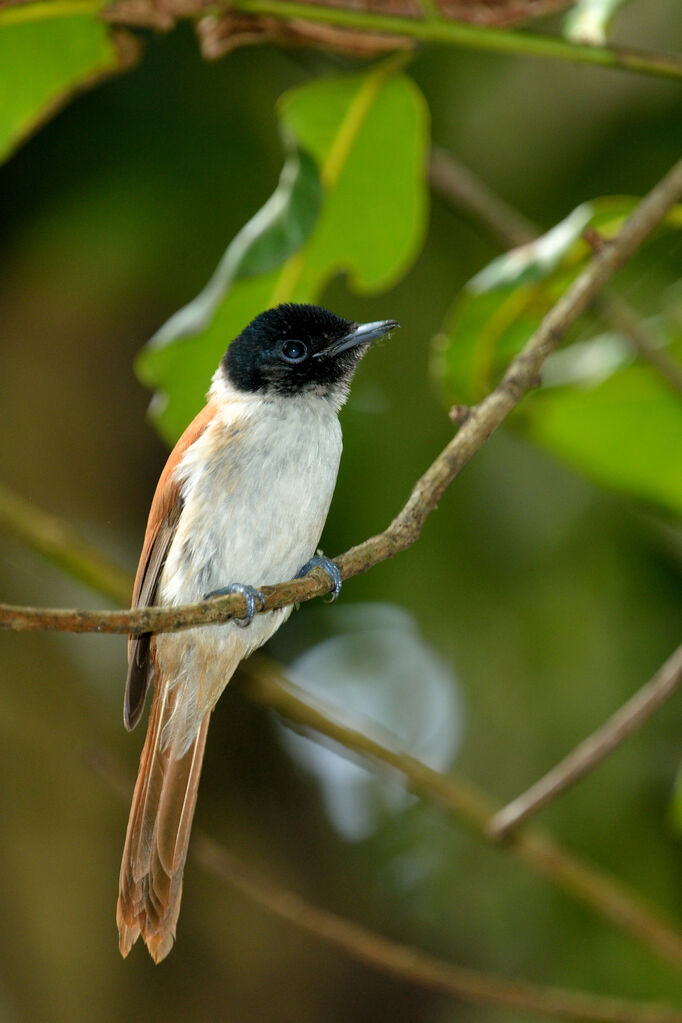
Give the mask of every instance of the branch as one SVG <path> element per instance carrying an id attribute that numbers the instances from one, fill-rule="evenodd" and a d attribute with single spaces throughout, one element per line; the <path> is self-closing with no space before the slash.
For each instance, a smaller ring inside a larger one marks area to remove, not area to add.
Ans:
<path id="1" fill-rule="evenodd" d="M 682 163 L 681 159 L 638 205 L 614 240 L 604 246 L 549 312 L 522 351 L 511 362 L 499 385 L 479 404 L 473 407 L 456 435 L 417 482 L 405 506 L 384 532 L 367 540 L 335 559 L 344 580 L 352 577 L 408 548 L 417 540 L 426 521 L 453 480 L 530 389 L 537 385 L 544 360 L 555 350 L 566 331 L 618 269 L 624 265 L 682 195 Z M 140 633 L 178 631 L 200 625 L 215 624 L 246 613 L 245 599 L 240 595 L 231 595 L 193 604 L 168 608 L 143 608 L 130 611 L 83 611 L 32 608 L 0 605 L 0 628 L 21 631 L 54 629 L 73 632 Z M 325 573 L 317 569 L 308 577 L 263 588 L 265 612 L 327 593 L 332 587 Z"/>
<path id="2" fill-rule="evenodd" d="M 536 240 L 542 232 L 539 228 L 497 195 L 463 164 L 440 147 L 432 146 L 428 170 L 431 187 L 451 204 L 460 209 L 484 227 L 496 243 L 501 244 L 502 248 L 518 247 Z"/>
<path id="3" fill-rule="evenodd" d="M 58 517 L 39 509 L 30 501 L 14 493 L 0 483 L 0 529 L 25 543 L 51 563 L 77 580 L 97 590 L 117 603 L 124 604 L 130 599 L 134 578 L 82 538 L 75 530 Z"/>
<path id="4" fill-rule="evenodd" d="M 370 737 L 336 720 L 322 709 L 310 705 L 308 695 L 282 676 L 276 665 L 259 653 L 241 664 L 238 679 L 249 698 L 283 716 L 295 725 L 318 732 L 345 748 L 401 774 L 409 791 L 430 802 L 469 827 L 479 837 L 493 842 L 487 826 L 500 805 L 491 796 L 457 773 L 442 774 L 410 756 L 385 747 Z M 588 862 L 575 856 L 542 830 L 524 829 L 512 836 L 504 848 L 549 881 L 590 907 L 600 915 L 680 968 L 682 964 L 682 935 L 674 923 L 663 918 L 624 886 Z"/>
<path id="5" fill-rule="evenodd" d="M 429 178 L 432 189 L 483 227 L 490 236 L 505 249 L 521 246 L 536 240 L 542 233 L 541 229 L 497 195 L 464 165 L 440 148 L 433 147 L 429 165 Z M 657 344 L 635 311 L 626 301 L 604 291 L 593 300 L 592 307 L 608 328 L 624 335 L 631 342 L 641 359 L 655 369 L 667 385 L 671 387 L 678 397 L 682 396 L 682 367 L 679 362 Z"/>
<path id="6" fill-rule="evenodd" d="M 354 8 L 337 7 L 292 0 L 232 0 L 228 9 L 283 19 L 293 19 L 343 27 L 369 33 L 381 33 L 408 38 L 422 42 L 432 42 L 488 52 L 524 55 L 570 61 L 682 80 L 682 58 L 673 54 L 647 52 L 625 47 L 611 47 L 572 43 L 563 39 L 532 33 L 486 28 L 433 17 L 421 19 L 383 14 L 370 13 Z"/>
<path id="7" fill-rule="evenodd" d="M 543 987 L 520 981 L 513 981 L 445 962 L 418 950 L 386 938 L 353 921 L 314 906 L 292 891 L 270 880 L 230 853 L 218 841 L 196 829 L 192 846 L 192 857 L 205 872 L 227 884 L 255 903 L 304 932 L 334 947 L 354 959 L 406 982 L 469 1002 L 491 1005 L 569 1020 L 587 1020 L 596 1023 L 682 1023 L 682 1012 L 664 1005 L 629 1001 L 563 989 Z M 131 788 L 110 761 L 97 754 L 90 759 L 97 772 L 126 799 Z"/>
<path id="8" fill-rule="evenodd" d="M 412 792 L 438 806 L 457 820 L 469 826 L 478 837 L 491 842 L 487 824 L 499 806 L 488 794 L 453 772 L 443 776 L 411 758 L 383 747 L 370 738 L 339 723 L 309 705 L 283 677 L 273 662 L 259 653 L 240 667 L 239 679 L 246 682 L 246 695 L 262 706 L 273 709 L 295 724 L 313 729 L 349 749 L 399 772 Z M 548 880 L 587 905 L 599 915 L 677 966 L 682 968 L 682 933 L 642 902 L 636 894 L 619 885 L 608 875 L 587 862 L 579 860 L 543 832 L 527 830 L 503 847 Z M 41 552 L 43 548 L 42 522 L 49 521 L 53 535 L 66 545 L 56 560 L 67 572 L 72 571 L 74 562 L 68 544 L 72 538 L 71 531 L 53 517 L 41 513 L 28 521 L 20 539 Z M 93 555 L 88 569 L 91 585 L 97 588 L 103 557 L 77 537 L 82 556 Z M 107 573 L 102 573 L 101 583 L 105 586 Z M 13 498 L 18 507 L 22 499 Z"/>
<path id="9" fill-rule="evenodd" d="M 524 821 L 561 793 L 574 784 L 644 724 L 665 701 L 670 698 L 682 683 L 682 646 L 680 646 L 646 685 L 645 685 L 607 720 L 604 725 L 577 746 L 574 750 L 533 786 L 496 814 L 489 824 L 490 834 L 497 839 L 506 837 Z"/>
<path id="10" fill-rule="evenodd" d="M 421 18 L 391 15 L 361 10 L 354 6 L 345 7 L 289 0 L 235 0 L 213 4 L 206 0 L 186 0 L 174 4 L 137 0 L 115 3 L 102 7 L 102 0 L 51 0 L 51 2 L 22 2 L 5 6 L 0 12 L 0 25 L 80 14 L 98 15 L 114 23 L 134 27 L 148 26 L 169 30 L 179 19 L 199 19 L 209 11 L 214 19 L 237 11 L 246 15 L 267 16 L 280 22 L 335 26 L 367 35 L 375 35 L 442 44 L 485 52 L 525 55 L 548 59 L 556 59 L 678 80 L 682 80 L 682 58 L 675 54 L 644 51 L 629 47 L 580 44 L 538 33 L 505 30 L 468 24 L 431 15 Z M 424 0 L 427 7 L 436 6 L 433 0 Z"/>

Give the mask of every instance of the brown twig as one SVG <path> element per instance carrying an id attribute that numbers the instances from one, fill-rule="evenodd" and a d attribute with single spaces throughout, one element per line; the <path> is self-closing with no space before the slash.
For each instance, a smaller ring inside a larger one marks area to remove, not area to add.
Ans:
<path id="1" fill-rule="evenodd" d="M 568 329 L 618 269 L 624 265 L 682 195 L 682 163 L 681 159 L 638 205 L 610 245 L 598 253 L 549 312 L 522 351 L 511 362 L 499 385 L 475 407 L 447 446 L 416 483 L 405 506 L 384 532 L 367 540 L 335 559 L 345 580 L 408 548 L 418 539 L 425 522 L 438 503 L 448 486 L 538 379 L 543 364 Z M 56 629 L 61 631 L 131 633 L 178 631 L 191 627 L 226 621 L 247 611 L 242 595 L 232 595 L 194 604 L 169 608 L 143 608 L 132 611 L 82 611 L 32 608 L 0 605 L 0 628 L 22 631 Z M 308 577 L 262 588 L 266 612 L 327 593 L 332 587 L 325 573 L 317 569 Z"/>
<path id="2" fill-rule="evenodd" d="M 290 890 L 270 880 L 236 857 L 215 840 L 200 830 L 195 830 L 191 852 L 192 858 L 206 871 L 266 910 L 304 932 L 334 947 L 354 959 L 395 977 L 399 980 L 469 1002 L 502 1007 L 569 1020 L 584 1020 L 596 1023 L 682 1023 L 682 1011 L 659 1004 L 630 1001 L 570 990 L 547 987 L 511 980 L 445 962 L 414 948 L 386 938 L 355 922 L 317 907 Z M 111 759 L 98 752 L 88 757 L 89 762 L 110 785 L 126 799 L 131 787 Z"/>
<path id="3" fill-rule="evenodd" d="M 492 841 L 487 825 L 500 806 L 488 794 L 455 772 L 442 774 L 409 755 L 387 748 L 369 736 L 340 722 L 322 708 L 311 706 L 308 695 L 283 677 L 277 666 L 260 654 L 241 664 L 238 678 L 249 698 L 283 716 L 296 725 L 320 733 L 346 749 L 367 757 L 402 776 L 409 791 L 427 800 L 466 824 L 480 837 Z M 676 925 L 662 917 L 635 894 L 590 863 L 575 856 L 543 831 L 525 828 L 514 834 L 504 848 L 549 881 L 589 906 L 600 915 L 680 968 L 682 964 L 682 935 Z"/>
<path id="4" fill-rule="evenodd" d="M 598 729 L 582 742 L 566 757 L 528 790 L 495 814 L 489 825 L 489 833 L 496 839 L 505 838 L 523 822 L 585 775 L 646 722 L 651 716 L 682 685 L 682 646 L 680 646 L 651 679 Z"/>
<path id="5" fill-rule="evenodd" d="M 44 558 L 79 581 L 95 589 L 117 603 L 123 604 L 130 599 L 134 578 L 81 537 L 72 527 L 56 516 L 36 507 L 32 502 L 18 495 L 0 483 L 0 530 L 29 545 Z"/>
<path id="6" fill-rule="evenodd" d="M 537 239 L 541 232 L 539 228 L 494 192 L 476 175 L 457 159 L 438 146 L 432 146 L 428 169 L 430 186 L 442 197 L 483 227 L 496 243 L 505 248 L 521 246 Z"/>
<path id="7" fill-rule="evenodd" d="M 440 775 L 414 759 L 386 748 L 310 706 L 283 677 L 278 667 L 261 654 L 246 661 L 240 670 L 240 681 L 246 681 L 245 692 L 251 699 L 287 717 L 290 722 L 313 729 L 347 748 L 401 773 L 410 790 L 433 803 L 469 827 L 480 837 L 491 841 L 485 826 L 498 807 L 489 795 L 458 774 Z M 524 830 L 516 840 L 503 846 L 543 877 L 594 910 L 599 915 L 677 966 L 682 968 L 682 934 L 668 921 L 608 875 L 586 861 L 578 859 L 549 836 L 536 830 Z M 45 547 L 42 525 L 49 524 L 55 562 L 67 572 L 73 573 L 77 564 L 70 546 L 74 537 L 71 530 L 53 517 L 40 512 L 25 522 L 19 538 L 42 553 Z M 77 536 L 76 548 L 91 585 L 107 590 L 113 565 Z M 22 499 L 14 498 L 11 507 L 23 508 Z"/>

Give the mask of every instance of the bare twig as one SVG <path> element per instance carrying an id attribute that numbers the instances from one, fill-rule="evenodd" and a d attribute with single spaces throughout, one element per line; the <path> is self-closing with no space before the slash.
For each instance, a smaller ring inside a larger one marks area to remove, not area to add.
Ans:
<path id="1" fill-rule="evenodd" d="M 367 757 L 401 775 L 409 791 L 429 801 L 469 826 L 478 836 L 491 841 L 488 825 L 499 806 L 488 794 L 455 772 L 439 773 L 409 755 L 387 748 L 368 736 L 338 721 L 323 709 L 310 705 L 309 696 L 283 677 L 278 667 L 260 654 L 241 664 L 238 678 L 250 698 L 282 715 L 297 726 L 312 729 L 351 751 Z M 554 884 L 589 906 L 600 915 L 680 968 L 682 964 L 682 935 L 674 923 L 665 919 L 631 891 L 594 865 L 575 856 L 543 830 L 525 828 L 511 836 L 510 841 L 504 848 Z"/>
<path id="2" fill-rule="evenodd" d="M 334 947 L 354 959 L 395 977 L 399 980 L 469 1002 L 515 1009 L 567 1020 L 584 1020 L 596 1023 L 682 1023 L 682 1011 L 659 1004 L 630 1001 L 570 990 L 538 986 L 522 981 L 511 981 L 496 975 L 472 970 L 440 960 L 421 951 L 386 938 L 353 921 L 314 906 L 299 895 L 265 877 L 204 832 L 195 829 L 191 852 L 192 857 L 206 872 L 222 881 L 255 903 L 304 932 Z M 127 798 L 131 787 L 112 760 L 98 752 L 87 757 L 92 766 L 123 798 Z"/>
<path id="3" fill-rule="evenodd" d="M 566 332 L 604 285 L 633 254 L 664 217 L 670 207 L 682 197 L 682 163 L 681 159 L 638 205 L 610 245 L 599 252 L 549 312 L 522 351 L 512 361 L 498 386 L 475 407 L 447 446 L 417 482 L 405 506 L 384 532 L 367 540 L 335 559 L 344 579 L 354 576 L 408 548 L 418 539 L 425 522 L 450 484 L 526 393 L 538 383 L 542 365 Z M 78 611 L 59 609 L 41 609 L 0 605 L 0 627 L 19 631 L 57 629 L 61 631 L 131 633 L 178 631 L 200 625 L 222 622 L 246 612 L 245 601 L 242 595 L 232 595 L 194 604 L 169 608 L 143 608 L 132 611 Z M 266 612 L 327 593 L 332 586 L 326 574 L 317 569 L 308 577 L 262 588 Z"/>
<path id="4" fill-rule="evenodd" d="M 506 837 L 523 822 L 585 775 L 646 722 L 651 716 L 682 685 L 682 646 L 680 646 L 650 680 L 597 730 L 580 744 L 566 757 L 528 790 L 498 812 L 491 821 L 489 827 L 490 834 L 497 839 Z"/>
<path id="5" fill-rule="evenodd" d="M 38 508 L 31 502 L 0 483 L 0 529 L 25 543 L 58 568 L 118 603 L 123 604 L 130 599 L 134 578 L 81 537 L 73 528 L 58 517 Z"/>
<path id="6" fill-rule="evenodd" d="M 195 844 L 193 855 L 205 870 L 221 879 L 270 912 L 355 959 L 407 982 L 470 1002 L 509 1008 L 563 1019 L 600 1021 L 604 1023 L 682 1023 L 682 1011 L 654 1004 L 643 1004 L 573 991 L 536 986 L 523 981 L 512 981 L 445 962 L 409 946 L 402 945 L 373 932 L 359 924 L 314 906 L 297 895 L 265 878 L 237 859 L 214 840 L 200 834 Z"/>
<path id="7" fill-rule="evenodd" d="M 539 228 L 489 188 L 483 181 L 461 162 L 441 148 L 433 145 L 429 162 L 429 179 L 431 187 L 446 200 L 483 226 L 496 242 L 504 248 L 521 246 L 535 240 L 541 233 Z"/>

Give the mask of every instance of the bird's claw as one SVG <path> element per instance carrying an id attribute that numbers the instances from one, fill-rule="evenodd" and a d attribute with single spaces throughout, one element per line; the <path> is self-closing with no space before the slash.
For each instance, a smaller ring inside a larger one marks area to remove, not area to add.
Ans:
<path id="1" fill-rule="evenodd" d="M 235 617 L 233 620 L 237 626 L 244 628 L 250 625 L 256 613 L 256 601 L 258 601 L 261 612 L 265 606 L 265 598 L 262 592 L 249 585 L 237 583 L 233 583 L 224 587 L 211 591 L 203 596 L 205 600 L 215 597 L 238 593 L 244 596 L 246 603 L 246 615 L 239 617 Z"/>
<path id="2" fill-rule="evenodd" d="M 331 603 L 335 602 L 339 595 L 342 587 L 342 576 L 340 570 L 333 560 L 321 555 L 315 555 L 300 569 L 296 576 L 297 579 L 306 575 L 315 568 L 320 568 L 326 573 L 333 585 L 332 593 L 328 602 Z"/>

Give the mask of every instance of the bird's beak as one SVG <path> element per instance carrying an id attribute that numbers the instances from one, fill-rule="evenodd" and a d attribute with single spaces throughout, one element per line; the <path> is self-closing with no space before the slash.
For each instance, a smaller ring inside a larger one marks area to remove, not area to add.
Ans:
<path id="1" fill-rule="evenodd" d="M 323 350 L 314 354 L 315 358 L 323 356 L 335 356 L 344 351 L 366 344 L 385 335 L 392 330 L 401 326 L 396 320 L 384 320 L 366 323 L 355 326 L 350 332 Z"/>

